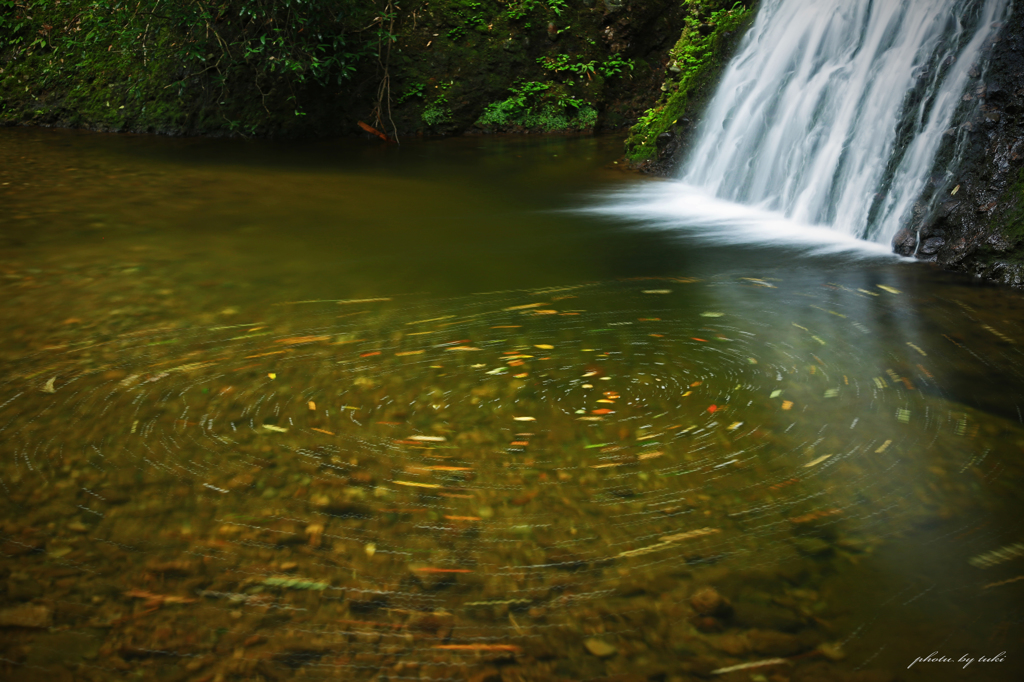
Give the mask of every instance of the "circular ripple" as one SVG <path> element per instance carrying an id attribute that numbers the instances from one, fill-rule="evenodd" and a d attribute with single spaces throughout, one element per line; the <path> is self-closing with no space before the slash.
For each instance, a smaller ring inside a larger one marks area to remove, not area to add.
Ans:
<path id="1" fill-rule="evenodd" d="M 581 678 L 637 670 L 646 675 L 703 672 L 776 654 L 797 655 L 838 639 L 817 592 L 837 563 L 862 561 L 876 548 L 958 514 L 965 524 L 1002 511 L 984 486 L 1020 475 L 1006 448 L 1022 435 L 1012 426 L 945 399 L 936 374 L 965 343 L 926 330 L 906 335 L 896 289 L 787 291 L 783 283 L 753 279 L 707 283 L 677 279 L 481 295 L 438 303 L 382 299 L 277 305 L 261 320 L 225 327 L 148 329 L 45 351 L 22 362 L 22 375 L 7 382 L 2 407 L 8 505 L 4 554 L 75 576 L 63 598 L 91 605 L 81 623 L 113 630 L 105 645 L 120 662 L 166 656 L 222 674 L 284 676 L 301 668 L 307 676 L 464 678 L 513 661 L 522 679 Z M 730 649 L 714 632 L 752 627 L 793 633 L 766 645 L 751 634 Z M 999 538 L 981 531 L 955 547 L 960 563 L 998 546 Z"/>

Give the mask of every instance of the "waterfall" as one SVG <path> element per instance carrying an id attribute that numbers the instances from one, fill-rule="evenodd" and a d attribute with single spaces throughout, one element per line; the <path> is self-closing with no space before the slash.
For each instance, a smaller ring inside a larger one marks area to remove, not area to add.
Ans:
<path id="1" fill-rule="evenodd" d="M 1009 0 L 763 0 L 756 20 L 727 69 L 702 120 L 681 175 L 682 182 L 709 197 L 769 211 L 797 223 L 829 227 L 845 235 L 889 245 L 932 175 L 936 154 L 960 104 L 993 24 L 1009 14 Z"/>

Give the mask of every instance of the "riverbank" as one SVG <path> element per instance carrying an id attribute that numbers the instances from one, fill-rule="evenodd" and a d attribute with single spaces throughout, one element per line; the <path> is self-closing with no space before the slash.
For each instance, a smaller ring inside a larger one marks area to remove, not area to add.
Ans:
<path id="1" fill-rule="evenodd" d="M 204 1 L 173 9 L 145 0 L 132 7 L 114 2 L 0 2 L 0 124 L 82 128 L 103 131 L 219 136 L 314 137 L 361 134 L 371 128 L 393 140 L 412 135 L 619 130 L 635 124 L 663 92 L 675 87 L 680 62 L 689 70 L 703 70 L 705 62 L 721 62 L 718 26 L 752 14 L 744 5 L 726 0 L 593 0 L 571 5 L 563 0 L 517 0 L 501 5 L 471 0 L 439 0 L 396 4 L 391 1 L 313 0 L 294 6 L 253 1 L 239 8 Z"/>
<path id="2" fill-rule="evenodd" d="M 394 5 L 392 1 L 310 0 L 294 7 L 254 1 L 239 8 L 200 2 L 174 10 L 143 0 L 133 8 L 113 2 L 0 2 L 0 124 L 185 135 L 289 138 L 361 135 L 401 140 L 411 136 L 619 131 L 627 134 L 622 166 L 667 177 L 680 161 L 721 72 L 753 18 L 757 3 L 722 0 L 587 0 L 574 7 L 561 0 L 518 0 L 499 6 L 475 0 L 441 0 Z M 923 191 L 912 223 L 894 239 L 894 251 L 984 279 L 1024 286 L 1024 33 L 1012 17 L 992 35 L 939 157 L 932 183 Z"/>

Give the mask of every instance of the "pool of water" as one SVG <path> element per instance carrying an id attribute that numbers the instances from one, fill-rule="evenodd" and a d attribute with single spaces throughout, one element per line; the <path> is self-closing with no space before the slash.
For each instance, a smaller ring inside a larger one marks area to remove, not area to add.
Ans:
<path id="1" fill-rule="evenodd" d="M 608 210 L 608 198 L 666 196 L 672 185 L 619 172 L 616 138 L 501 138 L 411 142 L 399 148 L 349 141 L 296 145 L 0 129 L 0 363 L 0 677 L 13 680 L 241 680 L 328 679 L 822 681 L 1021 679 L 1024 608 L 1022 305 L 1020 295 L 857 247 L 825 248 L 814 237 L 752 238 L 749 213 L 741 239 L 721 225 L 674 224 L 662 209 Z"/>

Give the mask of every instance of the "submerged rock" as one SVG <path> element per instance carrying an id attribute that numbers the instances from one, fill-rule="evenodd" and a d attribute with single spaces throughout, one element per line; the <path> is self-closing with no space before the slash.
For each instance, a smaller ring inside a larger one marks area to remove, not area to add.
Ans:
<path id="1" fill-rule="evenodd" d="M 48 607 L 40 605 L 26 604 L 0 610 L 0 627 L 41 628 L 49 627 L 52 620 L 52 613 Z"/>
<path id="2" fill-rule="evenodd" d="M 588 652 L 599 658 L 609 658 L 617 654 L 618 650 L 615 646 L 603 640 L 595 638 L 585 640 L 584 645 Z"/>

